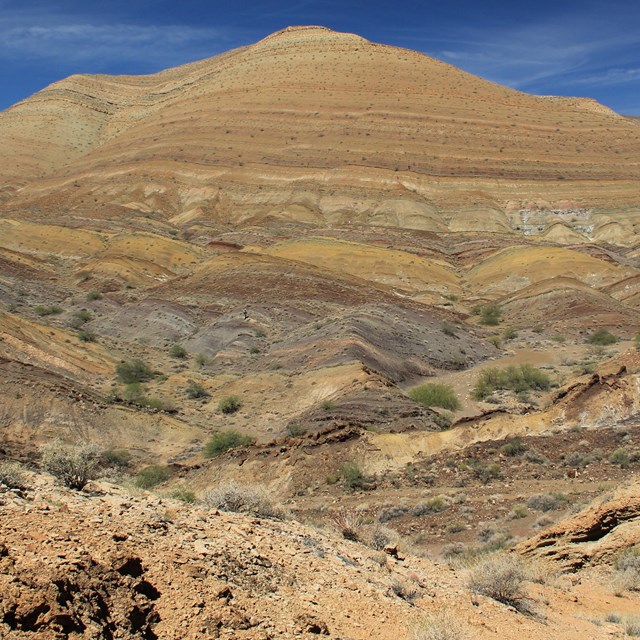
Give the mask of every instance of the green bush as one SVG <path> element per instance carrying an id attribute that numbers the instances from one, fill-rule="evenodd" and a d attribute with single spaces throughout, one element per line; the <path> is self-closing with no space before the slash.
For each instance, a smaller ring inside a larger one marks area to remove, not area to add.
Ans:
<path id="1" fill-rule="evenodd" d="M 174 358 L 183 359 L 187 357 L 188 353 L 186 349 L 182 346 L 178 344 L 173 344 L 169 352 L 169 355 Z"/>
<path id="2" fill-rule="evenodd" d="M 196 503 L 196 496 L 194 491 L 185 486 L 181 486 L 172 491 L 170 495 L 171 498 L 190 504 Z"/>
<path id="3" fill-rule="evenodd" d="M 547 374 L 529 364 L 513 365 L 503 368 L 488 368 L 481 371 L 476 382 L 472 395 L 477 400 L 483 400 L 496 390 L 510 390 L 518 393 L 530 390 L 545 390 L 551 386 L 551 380 Z"/>
<path id="4" fill-rule="evenodd" d="M 148 381 L 155 377 L 155 372 L 139 359 L 137 359 L 127 362 L 126 361 L 119 363 L 116 367 L 116 375 L 118 380 L 124 384 L 139 383 Z"/>
<path id="5" fill-rule="evenodd" d="M 523 454 L 527 449 L 526 445 L 521 438 L 517 437 L 511 440 L 500 447 L 501 452 L 508 456 L 513 457 Z"/>
<path id="6" fill-rule="evenodd" d="M 86 295 L 86 299 L 90 301 L 93 301 L 102 299 L 103 295 L 99 291 L 95 290 L 90 290 Z"/>
<path id="7" fill-rule="evenodd" d="M 363 489 L 366 483 L 365 478 L 359 466 L 356 462 L 351 461 L 342 465 L 340 471 L 345 487 L 350 490 Z"/>
<path id="8" fill-rule="evenodd" d="M 412 515 L 418 517 L 425 515 L 442 512 L 449 507 L 449 502 L 442 496 L 434 496 L 415 506 L 412 510 Z"/>
<path id="9" fill-rule="evenodd" d="M 218 406 L 218 410 L 224 414 L 232 414 L 238 411 L 242 404 L 240 400 L 237 396 L 230 396 L 223 398 L 219 401 Z"/>
<path id="10" fill-rule="evenodd" d="M 489 326 L 495 326 L 500 323 L 502 311 L 500 306 L 496 303 L 488 303 L 475 308 L 473 309 L 474 313 L 478 313 L 480 316 L 480 320 L 481 324 Z"/>
<path id="11" fill-rule="evenodd" d="M 144 468 L 136 475 L 134 482 L 135 486 L 144 489 L 150 489 L 168 480 L 172 474 L 171 468 L 167 466 L 151 465 Z"/>
<path id="12" fill-rule="evenodd" d="M 438 383 L 426 383 L 411 389 L 408 393 L 409 397 L 415 401 L 428 407 L 438 407 L 453 411 L 458 410 L 461 406 L 459 401 L 452 386 Z"/>
<path id="13" fill-rule="evenodd" d="M 289 423 L 286 428 L 287 435 L 294 437 L 299 437 L 305 434 L 307 430 L 304 426 L 298 423 Z"/>
<path id="14" fill-rule="evenodd" d="M 503 337 L 506 341 L 514 339 L 518 336 L 518 332 L 515 328 L 511 327 L 507 328 L 503 331 Z"/>
<path id="15" fill-rule="evenodd" d="M 219 456 L 228 451 L 235 448 L 248 445 L 252 443 L 253 439 L 234 430 L 225 431 L 214 433 L 204 447 L 204 456 L 210 458 Z"/>
<path id="16" fill-rule="evenodd" d="M 95 342 L 97 338 L 96 334 L 92 332 L 82 330 L 84 331 L 78 331 L 78 338 L 83 342 Z"/>
<path id="17" fill-rule="evenodd" d="M 589 344 L 603 346 L 614 344 L 618 342 L 618 338 L 606 329 L 600 328 L 593 333 L 588 339 Z"/>
<path id="18" fill-rule="evenodd" d="M 131 463 L 132 456 L 128 451 L 121 449 L 110 449 L 102 452 L 102 461 L 104 466 L 109 466 L 121 469 L 128 468 Z"/>
<path id="19" fill-rule="evenodd" d="M 39 305 L 35 307 L 34 311 L 36 315 L 41 316 L 57 315 L 61 314 L 64 310 L 60 307 L 54 305 L 50 306 Z"/>
<path id="20" fill-rule="evenodd" d="M 185 391 L 188 398 L 192 399 L 203 398 L 209 395 L 206 389 L 200 384 L 192 380 L 189 380 Z"/>
<path id="21" fill-rule="evenodd" d="M 84 324 L 92 319 L 91 313 L 86 309 L 82 309 L 75 313 L 72 318 L 69 324 L 72 328 L 77 329 L 81 328 Z"/>
<path id="22" fill-rule="evenodd" d="M 635 335 L 634 342 L 636 350 L 640 350 L 640 333 L 639 333 Z"/>
<path id="23" fill-rule="evenodd" d="M 628 468 L 630 460 L 630 456 L 627 450 L 621 447 L 615 450 L 609 457 L 609 463 L 617 465 L 624 469 Z"/>

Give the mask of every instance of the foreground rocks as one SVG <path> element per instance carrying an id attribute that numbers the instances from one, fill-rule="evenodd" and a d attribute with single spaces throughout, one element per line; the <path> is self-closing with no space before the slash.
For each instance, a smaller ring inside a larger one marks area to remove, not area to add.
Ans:
<path id="1" fill-rule="evenodd" d="M 589 573 L 558 577 L 543 586 L 529 585 L 536 615 L 524 616 L 511 608 L 479 595 L 472 597 L 466 585 L 466 571 L 406 554 L 387 554 L 292 521 L 271 520 L 218 512 L 149 495 L 131 495 L 116 486 L 96 482 L 87 492 L 73 492 L 53 486 L 46 477 L 31 476 L 32 489 L 21 491 L 0 490 L 0 638 L 243 638 L 257 640 L 322 636 L 335 639 L 404 638 L 424 616 L 446 610 L 454 613 L 476 638 L 540 638 L 601 638 L 617 631 L 615 625 L 590 622 L 578 590 L 589 584 L 589 616 L 638 607 L 640 599 L 632 594 L 615 600 Z"/>

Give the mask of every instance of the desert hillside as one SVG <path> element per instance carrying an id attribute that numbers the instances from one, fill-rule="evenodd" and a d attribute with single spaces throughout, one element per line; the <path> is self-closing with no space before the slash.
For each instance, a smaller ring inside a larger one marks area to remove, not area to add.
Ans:
<path id="1" fill-rule="evenodd" d="M 589 100 L 528 95 L 487 82 L 429 57 L 319 27 L 291 27 L 250 46 L 150 76 L 71 76 L 0 113 L 0 503 L 0 637 L 12 638 L 332 638 L 413 640 L 619 638 L 638 635 L 640 531 L 637 476 L 640 471 L 640 275 L 639 124 Z M 478 587 L 471 576 L 484 572 L 499 581 L 516 576 L 506 595 Z"/>

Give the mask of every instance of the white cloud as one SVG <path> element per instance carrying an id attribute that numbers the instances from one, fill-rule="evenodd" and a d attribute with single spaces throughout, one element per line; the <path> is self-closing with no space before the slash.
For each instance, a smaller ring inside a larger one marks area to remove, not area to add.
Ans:
<path id="1" fill-rule="evenodd" d="M 82 63 L 93 62 L 103 66 L 115 62 L 130 61 L 140 66 L 155 66 L 165 64 L 174 64 L 176 59 L 184 61 L 215 54 L 234 45 L 238 34 L 222 28 L 170 25 L 92 24 L 88 22 L 64 21 L 42 18 L 32 22 L 21 21 L 16 15 L 8 18 L 0 18 L 0 59 L 41 59 L 48 62 Z"/>

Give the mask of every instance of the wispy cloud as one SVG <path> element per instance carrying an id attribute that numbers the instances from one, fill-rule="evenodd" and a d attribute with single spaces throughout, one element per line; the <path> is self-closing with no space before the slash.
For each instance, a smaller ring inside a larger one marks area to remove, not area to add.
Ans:
<path id="1" fill-rule="evenodd" d="M 0 60 L 42 60 L 48 63 L 59 61 L 69 65 L 81 63 L 95 63 L 102 68 L 117 62 L 128 61 L 137 68 L 150 67 L 194 59 L 211 55 L 236 45 L 240 35 L 238 31 L 223 28 L 176 25 L 95 24 L 89 21 L 62 20 L 58 17 L 42 17 L 29 21 L 15 15 L 0 18 Z"/>

